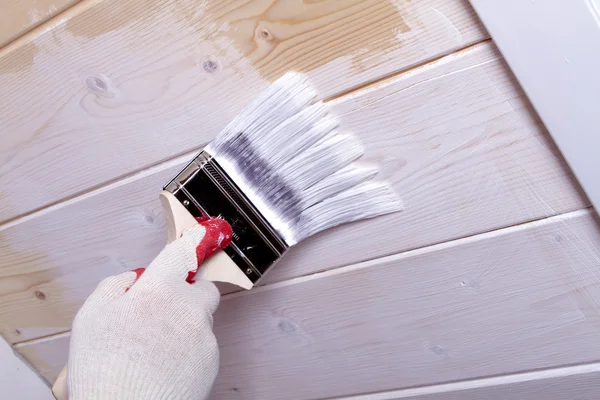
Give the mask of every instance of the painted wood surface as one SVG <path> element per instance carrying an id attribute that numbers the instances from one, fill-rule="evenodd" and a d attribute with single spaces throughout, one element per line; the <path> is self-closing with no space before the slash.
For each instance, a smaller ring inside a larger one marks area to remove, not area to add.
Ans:
<path id="1" fill-rule="evenodd" d="M 105 0 L 81 3 L 63 13 L 53 29 L 46 30 L 0 55 L 0 131 L 3 136 L 0 146 L 0 174 L 2 185 L 0 196 L 0 222 L 51 204 L 206 144 L 259 90 L 288 70 L 307 72 L 323 97 L 334 96 L 369 82 L 486 39 L 487 35 L 467 1 L 427 0 L 417 2 L 405 0 L 337 0 L 310 2 L 295 0 L 229 0 L 193 1 Z"/>
<path id="2" fill-rule="evenodd" d="M 383 83 L 374 88 L 337 100 L 334 108 L 347 128 L 362 138 L 366 146 L 365 160 L 381 165 L 381 177 L 392 183 L 404 201 L 405 210 L 397 214 L 334 229 L 304 243 L 291 251 L 265 279 L 264 283 L 280 281 L 362 261 L 578 209 L 587 206 L 570 174 L 492 45 L 487 43 Z M 103 277 L 147 265 L 166 243 L 165 228 L 158 199 L 159 189 L 190 156 L 187 155 L 35 216 L 0 228 L 0 314 L 2 334 L 13 343 L 67 330 L 76 311 Z"/>
<path id="3" fill-rule="evenodd" d="M 215 317 L 215 333 L 220 344 L 221 368 L 214 389 L 214 398 L 322 398 L 396 389 L 596 361 L 600 358 L 598 303 L 600 299 L 600 226 L 592 210 L 582 210 L 380 259 L 225 296 Z M 67 335 L 18 346 L 18 350 L 50 380 L 59 372 L 67 350 Z"/>
<path id="4" fill-rule="evenodd" d="M 51 18 L 78 1 L 79 0 L 4 0 L 0 2 L 0 48 L 15 39 Z"/>
<path id="5" fill-rule="evenodd" d="M 63 367 L 67 364 L 70 332 L 55 336 L 41 339 L 30 343 L 19 344 L 13 347 L 17 353 L 27 362 L 37 370 L 39 374 L 49 386 L 55 381 Z"/>
<path id="6" fill-rule="evenodd" d="M 540 2 L 513 0 L 471 0 L 519 80 L 596 208 L 600 208 L 600 160 L 598 156 L 600 116 L 597 109 L 600 102 L 600 81 L 597 77 L 600 69 L 600 2 L 596 0 L 574 0 L 566 2 L 561 0 L 548 0 Z"/>
<path id="7" fill-rule="evenodd" d="M 409 400 L 507 400 L 511 399 L 526 400 L 596 400 L 600 391 L 600 363 L 555 368 L 544 370 L 479 379 L 408 389 L 379 393 L 339 398 L 336 400 L 394 400 L 398 399 Z"/>
<path id="8" fill-rule="evenodd" d="M 82 2 L 0 50 L 0 223 L 0 265 L 0 333 L 51 383 L 67 360 L 70 325 L 74 314 L 102 277 L 147 265 L 167 240 L 158 194 L 163 183 L 200 147 L 211 139 L 259 90 L 290 68 L 307 73 L 324 99 L 330 99 L 345 128 L 360 137 L 366 148 L 364 161 L 381 165 L 380 177 L 392 183 L 407 207 L 402 213 L 334 229 L 295 247 L 255 291 L 225 294 L 214 323 L 221 350 L 221 367 L 213 398 L 308 398 L 343 397 L 378 392 L 358 399 L 468 400 L 596 398 L 600 344 L 596 338 L 600 323 L 600 226 L 579 186 L 466 0 L 335 0 L 310 2 L 298 0 L 121 1 L 104 0 Z M 0 4 L 0 46 L 43 21 L 19 22 L 30 1 Z M 36 1 L 40 14 L 54 14 L 77 0 Z"/>
<path id="9" fill-rule="evenodd" d="M 563 367 L 485 378 L 390 391 L 370 394 L 340 397 L 336 400 L 479 400 L 483 399 L 496 400 L 516 399 L 523 400 L 566 400 L 596 400 L 600 391 L 600 364 L 588 364 L 583 365 Z M 41 374 L 47 382 L 53 382 L 61 368 L 67 360 L 69 333 L 50 339 L 43 339 L 32 344 L 17 346 L 17 351 L 29 362 L 38 367 Z"/>

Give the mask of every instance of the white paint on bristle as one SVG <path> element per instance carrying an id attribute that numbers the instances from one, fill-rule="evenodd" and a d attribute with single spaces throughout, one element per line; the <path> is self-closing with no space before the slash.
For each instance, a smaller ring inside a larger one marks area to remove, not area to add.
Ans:
<path id="1" fill-rule="evenodd" d="M 334 226 L 353 221 L 364 219 L 399 211 L 403 208 L 402 203 L 390 185 L 384 182 L 368 181 L 343 191 L 308 208 L 303 211 L 297 229 L 303 235 L 302 239 Z"/>
<path id="2" fill-rule="evenodd" d="M 363 148 L 355 137 L 338 131 L 339 121 L 335 117 L 328 115 L 329 107 L 321 102 L 313 103 L 316 93 L 303 75 L 291 72 L 286 74 L 264 91 L 209 144 L 206 151 L 213 155 L 230 177 L 286 242 L 290 246 L 320 231 L 343 223 L 399 211 L 402 207 L 399 199 L 389 185 L 371 181 L 377 172 L 376 168 L 363 166 L 354 163 L 363 153 Z"/>
<path id="3" fill-rule="evenodd" d="M 328 176 L 303 191 L 303 208 L 307 208 L 313 205 L 329 198 L 364 181 L 372 179 L 378 172 L 377 168 L 373 166 L 351 164 Z"/>

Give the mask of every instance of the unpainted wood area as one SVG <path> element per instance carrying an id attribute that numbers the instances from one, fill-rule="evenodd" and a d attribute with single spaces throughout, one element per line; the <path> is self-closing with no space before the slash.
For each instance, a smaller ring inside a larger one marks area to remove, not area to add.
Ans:
<path id="1" fill-rule="evenodd" d="M 214 389 L 214 398 L 323 398 L 468 379 L 598 360 L 600 356 L 600 344 L 597 339 L 600 320 L 597 310 L 600 284 L 598 261 L 600 254 L 600 229 L 594 213 L 584 210 L 490 233 L 351 266 L 309 277 L 225 296 L 215 316 L 215 331 L 220 347 L 221 367 Z M 63 335 L 52 342 L 47 340 L 17 348 L 25 358 L 39 366 L 46 379 L 53 380 L 59 372 L 65 359 L 68 337 Z"/>
<path id="2" fill-rule="evenodd" d="M 40 25 L 46 21 L 51 19 L 65 9 L 74 4 L 80 0 L 4 0 L 0 2 L 0 48 Z"/>
<path id="3" fill-rule="evenodd" d="M 401 0 L 335 0 L 308 2 L 297 0 L 228 0 L 194 1 L 103 0 L 84 2 L 62 14 L 59 24 L 0 54 L 0 130 L 5 135 L 0 145 L 0 175 L 5 189 L 0 194 L 0 222 L 43 207 L 205 144 L 260 90 L 289 69 L 307 73 L 323 97 L 330 97 L 390 74 L 488 38 L 467 1 L 429 0 L 416 2 Z"/>
<path id="4" fill-rule="evenodd" d="M 600 360 L 598 307 L 600 276 L 600 226 L 579 186 L 503 60 L 466 0 L 241 0 L 211 1 L 84 0 L 0 50 L 0 181 L 0 332 L 49 384 L 67 361 L 69 330 L 76 311 L 103 277 L 147 265 L 165 244 L 166 234 L 158 193 L 163 184 L 231 119 L 256 93 L 289 69 L 305 72 L 342 121 L 342 127 L 360 138 L 366 149 L 363 162 L 380 166 L 379 178 L 391 182 L 406 206 L 401 213 L 334 229 L 298 245 L 252 292 L 226 292 L 214 322 L 221 349 L 221 367 L 213 398 L 303 398 L 397 396 L 421 400 L 502 399 L 510 392 L 529 400 L 570 392 L 584 399 L 597 388 L 590 378 L 596 371 L 583 368 Z"/>
<path id="5" fill-rule="evenodd" d="M 393 184 L 407 208 L 400 213 L 336 229 L 309 240 L 291 251 L 263 282 L 276 282 L 431 244 L 586 207 L 570 174 L 541 127 L 530 112 L 530 108 L 492 44 L 486 43 L 433 64 L 419 72 L 385 82 L 375 88 L 339 100 L 333 107 L 345 127 L 360 137 L 367 146 L 365 162 L 377 163 L 381 168 L 380 176 Z M 76 311 L 102 277 L 147 265 L 166 242 L 165 229 L 157 191 L 190 157 L 186 157 L 112 187 L 0 231 L 2 238 L 0 261 L 4 267 L 0 276 L 0 317 L 4 322 L 1 333 L 12 343 L 67 330 Z"/>

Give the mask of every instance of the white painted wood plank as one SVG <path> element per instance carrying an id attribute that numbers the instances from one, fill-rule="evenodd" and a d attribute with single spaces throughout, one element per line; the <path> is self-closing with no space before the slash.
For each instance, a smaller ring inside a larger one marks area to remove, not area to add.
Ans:
<path id="1" fill-rule="evenodd" d="M 37 370 L 41 377 L 51 384 L 55 381 L 63 367 L 67 364 L 68 358 L 70 332 L 65 333 L 46 338 L 40 339 L 34 342 L 30 342 L 14 346 L 15 351 Z"/>
<path id="2" fill-rule="evenodd" d="M 274 0 L 265 1 L 229 0 L 191 1 L 104 0 L 80 3 L 67 10 L 54 25 L 0 54 L 0 131 L 4 137 L 0 144 L 0 222 L 56 202 L 206 144 L 264 87 L 288 70 L 306 71 L 323 97 L 329 97 L 485 39 L 486 35 L 467 1 L 428 0 L 416 2 L 401 0 L 336 0 L 313 2 Z"/>
<path id="3" fill-rule="evenodd" d="M 596 361 L 600 356 L 600 344 L 597 340 L 600 273 L 600 229 L 588 212 L 553 219 L 530 227 L 511 228 L 499 235 L 486 235 L 448 245 L 370 262 L 351 270 L 298 280 L 293 284 L 276 284 L 264 290 L 226 299 L 215 319 L 215 331 L 220 343 L 222 362 L 215 392 L 217 398 L 230 398 L 235 395 L 259 398 L 318 398 L 428 384 L 572 363 Z"/>
<path id="4" fill-rule="evenodd" d="M 595 207 L 600 207 L 600 158 L 597 153 L 600 148 L 600 114 L 597 109 L 600 102 L 600 80 L 597 75 L 600 70 L 600 0 L 555 0 L 533 1 L 509 0 L 470 0 L 531 100 Z"/>
<path id="5" fill-rule="evenodd" d="M 343 396 L 427 385 L 578 363 L 590 363 L 600 359 L 600 342 L 596 339 L 600 321 L 600 226 L 590 210 L 576 212 L 313 275 L 225 296 L 215 317 L 215 333 L 220 344 L 221 367 L 214 389 L 214 398 L 261 398 L 298 399 Z M 50 379 L 59 372 L 66 350 L 67 337 L 62 336 L 55 342 L 44 340 L 41 348 L 35 343 L 19 346 L 18 350 Z"/>
<path id="6" fill-rule="evenodd" d="M 484 44 L 354 95 L 337 100 L 334 107 L 345 126 L 359 136 L 366 145 L 366 161 L 381 165 L 381 178 L 391 181 L 407 206 L 403 212 L 373 220 L 345 226 L 323 233 L 293 249 L 265 279 L 264 283 L 275 282 L 482 232 L 587 206 L 569 172 L 491 44 Z M 148 265 L 165 241 L 164 225 L 157 196 L 159 189 L 179 167 L 178 161 L 163 165 L 79 199 L 58 206 L 37 216 L 0 228 L 0 314 L 2 334 L 12 343 L 67 330 L 76 311 L 98 282 L 105 276 Z"/>
<path id="7" fill-rule="evenodd" d="M 340 400 L 394 400 L 398 399 L 411 400 L 505 400 L 509 399 L 528 400 L 563 400 L 567 399 L 576 400 L 596 400 L 600 391 L 600 364 L 587 364 L 583 365 L 556 368 L 545 370 L 458 382 L 380 393 L 337 398 Z"/>
<path id="8" fill-rule="evenodd" d="M 338 400 L 476 400 L 482 399 L 495 400 L 517 399 L 522 400 L 563 400 L 567 399 L 576 400 L 596 400 L 600 391 L 600 364 L 581 365 L 555 368 L 539 371 L 528 372 L 433 385 L 362 395 L 339 397 Z M 51 383 L 55 380 L 62 367 L 67 361 L 69 334 L 63 334 L 49 339 L 45 339 L 25 345 L 18 345 L 17 350 L 31 362 L 39 368 L 39 372 Z"/>

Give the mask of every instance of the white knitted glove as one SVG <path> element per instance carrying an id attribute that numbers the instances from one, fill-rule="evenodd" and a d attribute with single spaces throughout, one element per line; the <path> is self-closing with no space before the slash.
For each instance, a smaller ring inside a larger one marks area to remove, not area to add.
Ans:
<path id="1" fill-rule="evenodd" d="M 231 237 L 231 227 L 223 220 L 211 219 L 183 233 L 181 238 L 166 246 L 146 270 L 140 269 L 107 278 L 101 282 L 79 311 L 73 323 L 68 364 L 68 382 L 69 400 L 122 399 L 133 400 L 174 399 L 203 399 L 208 396 L 217 374 L 219 361 L 218 345 L 212 330 L 212 315 L 219 304 L 219 292 L 211 282 L 201 281 L 190 283 L 201 262 L 213 253 L 229 244 Z"/>

